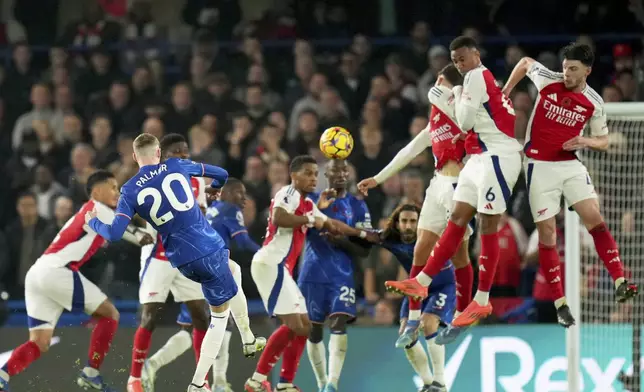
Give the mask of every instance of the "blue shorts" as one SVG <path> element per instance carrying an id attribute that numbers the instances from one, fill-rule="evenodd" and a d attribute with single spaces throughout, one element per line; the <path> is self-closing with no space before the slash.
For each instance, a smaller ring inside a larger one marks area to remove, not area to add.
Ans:
<path id="1" fill-rule="evenodd" d="M 188 278 L 202 285 L 202 290 L 205 298 L 209 305 L 214 306 L 219 306 L 227 302 L 237 294 L 238 288 L 231 271 L 228 263 L 229 257 L 229 252 L 227 248 L 223 248 L 218 251 L 189 263 L 177 267 L 181 273 Z"/>
<path id="2" fill-rule="evenodd" d="M 355 319 L 357 313 L 355 291 L 353 284 L 349 285 L 344 285 L 304 282 L 299 282 L 298 285 L 305 299 L 309 317 L 312 322 L 323 323 L 330 315 L 337 314 L 345 314 Z"/>
<path id="3" fill-rule="evenodd" d="M 180 306 L 180 311 L 177 317 L 177 318 L 176 322 L 180 325 L 184 326 L 188 326 L 192 325 L 192 319 L 191 314 L 187 306 L 183 303 Z"/>
<path id="4" fill-rule="evenodd" d="M 429 296 L 423 301 L 422 308 L 422 313 L 433 314 L 437 315 L 444 323 L 451 323 L 454 315 L 456 302 L 456 283 L 454 277 L 454 271 L 452 267 L 441 271 L 435 278 L 429 288 Z M 409 312 L 409 304 L 408 297 L 405 297 L 402 303 L 400 313 L 400 318 L 408 318 Z"/>

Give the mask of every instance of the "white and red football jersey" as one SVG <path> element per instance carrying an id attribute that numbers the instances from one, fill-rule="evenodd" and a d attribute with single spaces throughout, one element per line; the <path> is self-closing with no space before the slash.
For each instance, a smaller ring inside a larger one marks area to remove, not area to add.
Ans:
<path id="1" fill-rule="evenodd" d="M 465 156 L 465 145 L 464 141 L 460 140 L 456 143 L 451 142 L 461 131 L 454 119 L 454 97 L 452 91 L 446 87 L 442 86 L 433 86 L 428 93 L 429 102 L 432 104 L 431 108 L 429 122 L 429 130 L 431 141 L 432 152 L 434 156 L 436 169 L 439 170 L 450 160 L 461 162 Z"/>
<path id="2" fill-rule="evenodd" d="M 286 212 L 300 216 L 305 216 L 324 217 L 317 207 L 317 205 L 309 198 L 300 194 L 293 186 L 289 185 L 281 188 L 276 194 L 270 204 L 269 211 L 268 224 L 265 239 L 260 250 L 254 255 L 253 260 L 268 263 L 274 263 L 275 265 L 284 264 L 289 270 L 292 273 L 296 265 L 304 245 L 307 229 L 307 224 L 297 228 L 278 227 L 272 223 L 272 216 L 275 208 L 283 208 Z"/>
<path id="3" fill-rule="evenodd" d="M 565 151 L 562 147 L 565 142 L 583 133 L 584 129 L 588 123 L 592 136 L 602 136 L 608 134 L 606 116 L 604 112 L 604 103 L 600 95 L 587 85 L 581 92 L 574 92 L 567 89 L 563 81 L 563 74 L 551 71 L 538 62 L 534 62 L 528 71 L 527 75 L 536 86 L 539 92 L 531 115 L 528 124 L 526 135 L 525 152 L 528 157 L 538 160 L 549 161 L 557 161 L 572 160 L 577 158 L 574 151 Z"/>
<path id="4" fill-rule="evenodd" d="M 165 250 L 161 241 L 161 237 L 148 223 L 145 228 L 153 237 L 156 236 L 156 243 L 148 245 L 142 247 L 141 258 L 145 260 L 152 258 L 164 261 L 168 261 Z M 207 208 L 207 201 L 205 191 L 205 180 L 201 177 L 190 177 L 191 185 L 194 196 L 199 206 L 203 208 Z"/>
<path id="5" fill-rule="evenodd" d="M 114 218 L 114 211 L 108 207 L 94 200 L 89 200 L 65 224 L 41 257 L 35 263 L 46 263 L 60 267 L 67 266 L 71 269 L 76 271 L 95 254 L 98 249 L 106 243 L 105 239 L 98 235 L 87 226 L 85 222 L 85 214 L 95 209 L 100 220 L 104 222 L 111 222 Z"/>
<path id="6" fill-rule="evenodd" d="M 477 110 L 475 123 L 472 130 L 462 130 L 468 133 L 465 143 L 465 147 L 468 154 L 476 154 L 488 152 L 494 154 L 516 152 L 521 150 L 521 144 L 514 138 L 515 116 L 511 100 L 503 94 L 492 73 L 485 66 L 481 65 L 466 74 L 459 105 L 467 105 Z"/>

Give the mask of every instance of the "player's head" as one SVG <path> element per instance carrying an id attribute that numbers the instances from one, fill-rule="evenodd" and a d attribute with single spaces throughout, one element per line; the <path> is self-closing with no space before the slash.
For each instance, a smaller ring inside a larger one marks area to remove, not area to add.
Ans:
<path id="1" fill-rule="evenodd" d="M 471 70 L 479 66 L 481 62 L 480 57 L 480 53 L 477 42 L 473 38 L 466 36 L 459 36 L 450 43 L 450 49 L 452 62 L 461 74 L 464 75 Z"/>
<path id="2" fill-rule="evenodd" d="M 463 81 L 463 77 L 454 64 L 449 64 L 439 71 L 438 76 L 441 77 L 441 84 L 449 88 L 460 85 L 462 85 Z"/>
<path id="3" fill-rule="evenodd" d="M 86 190 L 89 197 L 111 208 L 116 208 L 119 197 L 119 193 L 118 184 L 114 175 L 110 172 L 106 170 L 98 170 L 88 177 L 86 185 Z"/>
<path id="4" fill-rule="evenodd" d="M 163 161 L 169 158 L 175 158 L 186 159 L 190 158 L 189 148 L 186 140 L 183 136 L 179 134 L 174 133 L 166 135 L 162 138 L 160 142 L 161 156 L 161 160 Z"/>
<path id="5" fill-rule="evenodd" d="M 403 243 L 413 243 L 416 239 L 417 227 L 420 214 L 420 208 L 413 204 L 400 204 L 393 212 L 389 218 L 384 233 L 384 238 L 395 239 L 397 236 Z"/>
<path id="6" fill-rule="evenodd" d="M 315 158 L 309 155 L 301 155 L 294 158 L 291 162 L 289 170 L 293 187 L 301 193 L 309 193 L 314 192 L 317 185 L 318 171 L 318 166 Z"/>
<path id="7" fill-rule="evenodd" d="M 562 49 L 563 61 L 562 67 L 563 69 L 565 88 L 572 90 L 583 88 L 585 85 L 587 76 L 590 74 L 594 61 L 594 54 L 592 49 L 589 45 L 577 43 L 572 43 Z"/>
<path id="8" fill-rule="evenodd" d="M 344 160 L 339 160 L 335 159 L 329 161 L 326 166 L 325 175 L 329 183 L 329 187 L 341 191 L 346 190 L 347 184 L 348 184 L 349 170 L 347 162 Z"/>
<path id="9" fill-rule="evenodd" d="M 136 137 L 133 143 L 134 157 L 135 161 L 141 166 L 153 164 L 157 164 L 160 162 L 161 154 L 159 140 L 151 134 L 143 133 Z"/>
<path id="10" fill-rule="evenodd" d="M 245 186 L 242 181 L 236 178 L 229 177 L 226 183 L 222 189 L 220 198 L 221 200 L 229 203 L 234 204 L 241 208 L 244 208 L 246 200 L 246 190 Z"/>

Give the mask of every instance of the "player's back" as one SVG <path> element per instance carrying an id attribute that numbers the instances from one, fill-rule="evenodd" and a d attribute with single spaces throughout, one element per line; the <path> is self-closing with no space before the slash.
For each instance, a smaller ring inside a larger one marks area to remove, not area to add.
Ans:
<path id="1" fill-rule="evenodd" d="M 517 152 L 521 150 L 521 145 L 514 137 L 515 115 L 511 100 L 503 94 L 492 73 L 482 65 L 470 71 L 465 76 L 461 105 L 473 102 L 478 102 L 476 118 L 473 128 L 468 134 L 465 145 L 468 154 L 475 154 L 488 152 L 492 154 L 499 154 Z"/>
<path id="2" fill-rule="evenodd" d="M 603 101 L 599 94 L 588 85 L 580 92 L 575 92 L 566 88 L 563 80 L 563 74 L 551 71 L 536 61 L 528 71 L 527 76 L 532 80 L 539 91 L 527 128 L 525 149 L 526 156 L 534 159 L 548 161 L 561 161 L 578 159 L 574 151 L 567 151 L 563 149 L 563 144 L 567 141 L 582 134 L 586 125 L 590 123 L 591 134 L 599 136 L 608 133 L 603 112 Z"/>
<path id="3" fill-rule="evenodd" d="M 298 280 L 302 282 L 323 283 L 336 283 L 344 281 L 353 282 L 353 265 L 352 256 L 346 251 L 332 243 L 320 235 L 320 231 L 313 229 L 309 229 L 306 239 L 305 253 Z M 350 226 L 365 229 L 371 228 L 371 219 L 365 203 L 347 192 L 344 197 L 339 197 L 327 208 L 321 211 L 328 217 L 342 222 Z M 319 198 L 319 194 L 310 194 L 310 199 L 315 203 Z"/>
<path id="4" fill-rule="evenodd" d="M 222 238 L 225 242 L 227 247 L 230 247 L 230 242 L 233 237 L 241 231 L 245 230 L 243 213 L 239 207 L 231 203 L 217 200 L 215 201 L 207 208 L 206 217 L 211 226 Z"/>
<path id="5" fill-rule="evenodd" d="M 138 214 L 148 222 L 161 236 L 167 257 L 174 267 L 182 265 L 215 252 L 225 247 L 225 243 L 217 233 L 211 228 L 194 197 L 190 177 L 187 171 L 183 169 L 181 165 L 194 163 L 174 158 L 170 158 L 164 162 L 156 165 L 143 166 L 135 176 L 123 185 L 121 192 L 124 197 L 128 198 Z"/>
<path id="6" fill-rule="evenodd" d="M 431 149 L 435 159 L 435 166 L 438 171 L 449 161 L 461 162 L 465 156 L 465 143 L 460 140 L 456 143 L 451 142 L 461 131 L 455 120 L 454 97 L 452 91 L 446 87 L 442 86 L 433 86 L 428 93 L 428 97 L 431 104 L 431 108 L 429 120 L 429 136 L 431 139 Z"/>

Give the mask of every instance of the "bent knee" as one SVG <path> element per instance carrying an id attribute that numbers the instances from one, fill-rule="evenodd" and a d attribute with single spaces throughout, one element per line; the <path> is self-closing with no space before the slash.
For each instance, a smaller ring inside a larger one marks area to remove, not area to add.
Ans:
<path id="1" fill-rule="evenodd" d="M 312 323 L 310 330 L 309 339 L 310 342 L 315 343 L 313 344 L 319 343 L 323 340 L 324 330 L 324 325 L 322 324 Z"/>

